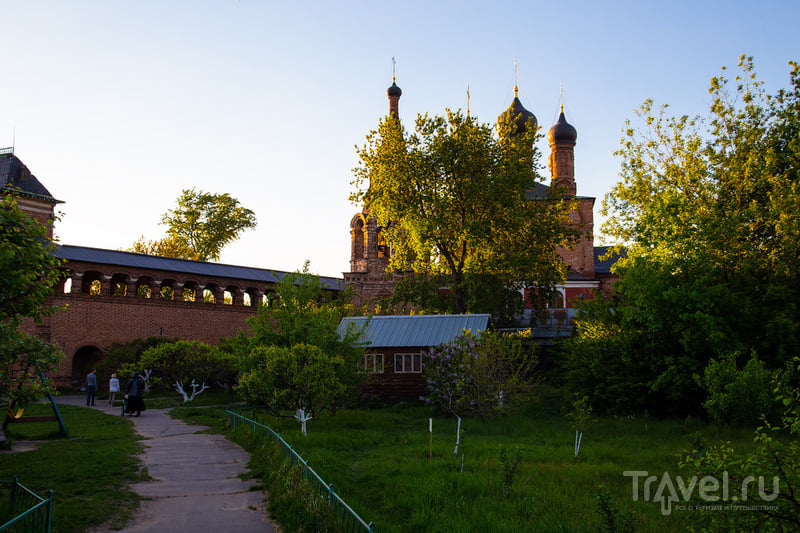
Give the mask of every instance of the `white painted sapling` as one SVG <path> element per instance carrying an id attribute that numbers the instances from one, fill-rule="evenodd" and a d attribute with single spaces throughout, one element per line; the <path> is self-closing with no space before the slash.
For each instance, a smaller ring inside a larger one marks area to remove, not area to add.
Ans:
<path id="1" fill-rule="evenodd" d="M 573 426 L 576 432 L 575 437 L 574 454 L 574 458 L 577 459 L 581 444 L 582 438 L 586 423 L 589 421 L 591 413 L 591 407 L 587 405 L 589 397 L 585 396 L 574 401 L 572 405 L 572 409 L 569 415 L 573 422 Z"/>

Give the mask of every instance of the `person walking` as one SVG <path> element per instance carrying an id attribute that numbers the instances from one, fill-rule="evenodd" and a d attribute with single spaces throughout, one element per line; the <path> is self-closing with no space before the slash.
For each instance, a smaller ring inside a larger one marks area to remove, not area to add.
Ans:
<path id="1" fill-rule="evenodd" d="M 113 406 L 115 398 L 116 393 L 120 391 L 120 387 L 119 380 L 116 373 L 112 373 L 112 375 L 109 381 L 109 396 L 108 405 Z"/>
<path id="2" fill-rule="evenodd" d="M 145 406 L 143 401 L 144 381 L 138 372 L 134 372 L 133 375 L 127 384 L 125 397 L 127 414 L 131 416 L 140 416 L 141 412 L 145 410 Z"/>
<path id="3" fill-rule="evenodd" d="M 87 374 L 86 381 L 87 392 L 86 405 L 89 406 L 95 406 L 95 401 L 97 389 L 97 378 L 95 369 L 90 369 L 89 373 Z"/>

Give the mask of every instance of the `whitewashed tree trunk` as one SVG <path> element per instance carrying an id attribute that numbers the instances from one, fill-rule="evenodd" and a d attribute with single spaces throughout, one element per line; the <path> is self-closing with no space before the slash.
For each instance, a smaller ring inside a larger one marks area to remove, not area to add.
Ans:
<path id="1" fill-rule="evenodd" d="M 184 400 L 184 403 L 192 401 L 193 399 L 205 390 L 210 388 L 210 386 L 207 386 L 203 381 L 202 385 L 197 385 L 194 379 L 191 381 L 192 392 L 190 397 L 184 389 L 182 381 L 178 380 L 173 384 L 177 392 L 181 394 Z M 200 387 L 199 392 L 196 388 Z"/>
<path id="2" fill-rule="evenodd" d="M 460 441 L 461 425 L 461 418 L 459 415 L 455 415 L 458 420 L 457 427 L 457 431 L 456 442 L 454 451 L 454 455 L 456 455 L 457 456 L 459 448 Z"/>
<path id="3" fill-rule="evenodd" d="M 149 378 L 152 372 L 152 369 L 147 369 L 145 370 L 144 371 L 144 383 L 145 387 L 144 392 L 149 392 Z"/>
<path id="4" fill-rule="evenodd" d="M 580 448 L 582 437 L 582 431 L 576 430 L 576 434 L 574 452 L 574 457 L 577 458 Z"/>
<path id="5" fill-rule="evenodd" d="M 314 418 L 308 414 L 302 408 L 298 408 L 294 417 L 294 418 L 300 422 L 301 426 L 301 431 L 304 436 L 308 435 L 307 434 L 306 429 L 306 422 Z"/>

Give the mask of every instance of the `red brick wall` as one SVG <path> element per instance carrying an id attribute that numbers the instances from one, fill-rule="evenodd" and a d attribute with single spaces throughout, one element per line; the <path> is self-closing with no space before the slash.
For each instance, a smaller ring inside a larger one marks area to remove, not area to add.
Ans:
<path id="1" fill-rule="evenodd" d="M 58 386 L 70 386 L 75 370 L 80 374 L 85 369 L 73 369 L 73 358 L 78 350 L 87 346 L 93 346 L 102 350 L 115 342 L 125 342 L 152 336 L 201 341 L 215 345 L 221 337 L 234 335 L 241 329 L 246 329 L 246 319 L 256 314 L 257 306 L 237 306 L 189 302 L 155 300 L 140 298 L 65 294 L 51 298 L 50 304 L 65 308 L 44 319 L 44 325 L 36 326 L 31 319 L 23 325 L 28 332 L 37 334 L 59 346 L 66 355 L 57 372 L 49 376 Z"/>

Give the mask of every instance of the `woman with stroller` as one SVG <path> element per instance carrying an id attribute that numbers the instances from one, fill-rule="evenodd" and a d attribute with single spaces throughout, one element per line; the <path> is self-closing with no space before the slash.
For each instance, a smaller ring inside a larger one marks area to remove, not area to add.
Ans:
<path id="1" fill-rule="evenodd" d="M 143 400 L 143 394 L 145 386 L 144 381 L 138 372 L 134 372 L 133 375 L 127 384 L 125 397 L 126 403 L 126 415 L 140 417 L 141 412 L 145 410 L 145 406 Z"/>

